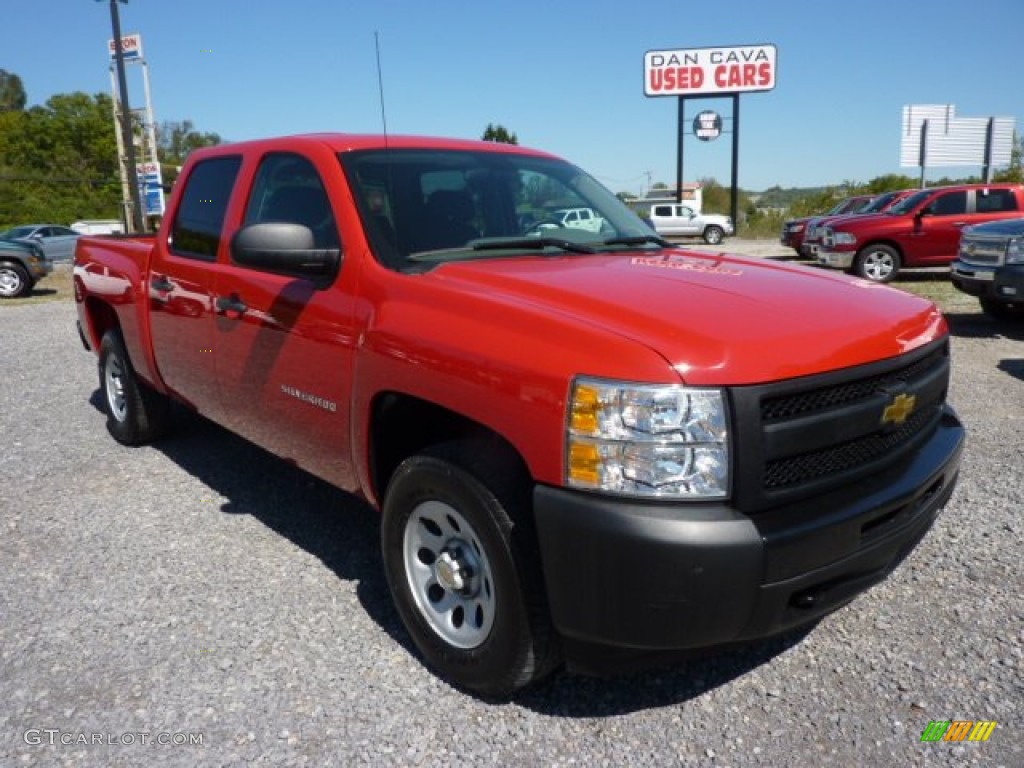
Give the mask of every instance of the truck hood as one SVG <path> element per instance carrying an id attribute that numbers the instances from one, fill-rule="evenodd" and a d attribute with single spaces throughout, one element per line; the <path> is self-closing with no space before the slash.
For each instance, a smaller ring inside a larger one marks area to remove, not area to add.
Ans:
<path id="1" fill-rule="evenodd" d="M 1005 237 L 1010 238 L 1024 236 L 1024 218 L 996 221 L 972 226 L 965 228 L 963 232 L 969 234 L 975 234 L 981 236 Z"/>
<path id="2" fill-rule="evenodd" d="M 635 341 L 660 354 L 689 385 L 729 385 L 759 383 L 823 372 L 897 356 L 939 337 L 947 328 L 940 312 L 931 302 L 890 287 L 821 270 L 751 258 L 675 249 L 595 255 L 536 256 L 448 263 L 433 270 L 430 276 L 457 291 L 471 291 L 495 302 L 516 304 L 522 311 L 565 317 L 568 322 L 583 323 Z"/>
<path id="3" fill-rule="evenodd" d="M 901 222 L 905 220 L 905 215 L 883 213 L 847 215 L 838 216 L 827 225 L 834 229 L 844 231 L 862 228 L 873 228 L 879 225 L 885 225 L 894 221 Z"/>

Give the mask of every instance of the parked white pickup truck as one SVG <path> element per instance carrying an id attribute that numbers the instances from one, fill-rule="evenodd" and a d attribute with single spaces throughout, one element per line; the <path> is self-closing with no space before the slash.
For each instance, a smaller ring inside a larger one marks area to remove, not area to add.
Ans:
<path id="1" fill-rule="evenodd" d="M 731 218 L 723 215 L 698 213 L 688 206 L 680 204 L 658 204 L 651 207 L 649 218 L 656 232 L 664 236 L 685 236 L 702 237 L 706 243 L 713 244 L 720 243 L 724 237 L 734 235 L 734 230 Z"/>

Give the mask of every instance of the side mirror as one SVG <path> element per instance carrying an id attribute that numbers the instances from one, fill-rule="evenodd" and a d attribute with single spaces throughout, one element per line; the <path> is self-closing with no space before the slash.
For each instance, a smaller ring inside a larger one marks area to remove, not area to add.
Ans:
<path id="1" fill-rule="evenodd" d="M 232 238 L 230 245 L 231 258 L 237 264 L 263 271 L 309 279 L 319 286 L 329 283 L 337 272 L 341 262 L 341 253 L 339 248 L 316 248 L 312 230 L 304 225 L 284 222 L 268 222 L 248 225 L 238 230 Z"/>
<path id="2" fill-rule="evenodd" d="M 917 216 L 919 218 L 926 216 L 930 216 L 934 215 L 934 208 L 930 205 L 925 207 L 918 211 Z"/>

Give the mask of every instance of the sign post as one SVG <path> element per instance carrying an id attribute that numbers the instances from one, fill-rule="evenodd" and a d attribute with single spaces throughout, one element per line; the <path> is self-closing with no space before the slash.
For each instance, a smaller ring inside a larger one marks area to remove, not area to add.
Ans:
<path id="1" fill-rule="evenodd" d="M 679 101 L 677 135 L 677 201 L 682 201 L 685 105 L 686 98 L 704 98 L 732 96 L 732 136 L 731 215 L 735 225 L 738 214 L 738 171 L 739 93 L 773 90 L 776 82 L 777 52 L 773 44 L 743 46 L 649 51 L 644 55 L 644 91 L 648 97 L 677 96 Z M 695 118 L 693 129 L 699 140 L 711 141 L 722 133 L 721 117 L 707 109 Z M 706 116 L 709 122 L 705 126 L 701 116 Z M 710 115 L 718 118 L 717 122 Z"/>

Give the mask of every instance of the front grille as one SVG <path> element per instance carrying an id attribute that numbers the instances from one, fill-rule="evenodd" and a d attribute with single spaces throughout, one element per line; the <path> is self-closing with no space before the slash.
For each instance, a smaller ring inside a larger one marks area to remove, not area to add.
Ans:
<path id="1" fill-rule="evenodd" d="M 764 422 L 801 417 L 814 412 L 847 404 L 870 396 L 882 389 L 907 382 L 943 363 L 946 357 L 945 349 L 940 348 L 923 358 L 900 369 L 852 381 L 788 395 L 763 399 L 761 405 L 761 415 Z"/>
<path id="2" fill-rule="evenodd" d="M 871 364 L 820 375 L 733 390 L 737 444 L 736 499 L 740 508 L 753 512 L 784 500 L 806 497 L 867 476 L 891 465 L 922 442 L 939 423 L 945 403 L 949 378 L 948 342 L 943 340 L 903 356 Z M 902 414 L 896 405 L 907 405 L 913 397 L 913 408 Z"/>
<path id="3" fill-rule="evenodd" d="M 843 444 L 782 460 L 767 462 L 764 473 L 764 488 L 769 489 L 786 487 L 847 471 L 877 460 L 894 450 L 917 434 L 934 419 L 936 409 L 932 407 L 919 411 L 905 422 L 901 427 L 890 433 L 875 433 Z"/>
<path id="4" fill-rule="evenodd" d="M 1003 238 L 988 238 L 965 236 L 961 241 L 959 257 L 962 262 L 969 264 L 985 266 L 997 266 L 1002 265 L 1007 246 L 1007 240 Z"/>

